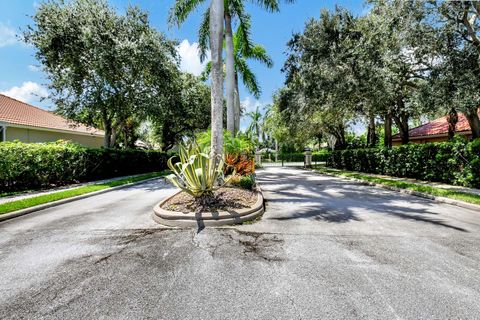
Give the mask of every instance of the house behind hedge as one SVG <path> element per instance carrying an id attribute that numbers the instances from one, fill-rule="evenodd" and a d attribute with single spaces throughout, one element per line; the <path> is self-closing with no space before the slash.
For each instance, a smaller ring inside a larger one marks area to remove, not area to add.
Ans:
<path id="1" fill-rule="evenodd" d="M 26 143 L 51 142 L 61 140 L 66 140 L 74 142 L 90 147 L 102 147 L 104 138 L 104 132 L 66 119 L 60 116 L 4 95 L 0 93 L 0 141 L 13 141 L 18 140 Z"/>
<path id="2" fill-rule="evenodd" d="M 409 138 L 411 143 L 443 142 L 448 140 L 448 136 L 449 124 L 446 116 L 444 116 L 409 130 Z M 467 119 L 463 113 L 458 113 L 458 121 L 455 130 L 455 134 L 466 137 L 468 139 L 470 139 L 472 135 L 471 129 Z M 399 134 L 395 134 L 392 138 L 393 145 L 402 145 L 401 139 Z"/>

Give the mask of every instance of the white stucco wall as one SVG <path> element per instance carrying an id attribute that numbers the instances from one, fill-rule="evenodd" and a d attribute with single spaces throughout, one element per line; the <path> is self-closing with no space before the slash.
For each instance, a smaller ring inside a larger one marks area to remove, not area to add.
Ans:
<path id="1" fill-rule="evenodd" d="M 65 133 L 60 132 L 46 131 L 31 129 L 11 127 L 7 127 L 6 132 L 6 141 L 11 141 L 18 140 L 22 142 L 29 143 L 48 142 L 52 142 L 60 140 L 68 140 L 90 147 L 98 148 L 103 146 L 103 137 L 82 135 Z"/>

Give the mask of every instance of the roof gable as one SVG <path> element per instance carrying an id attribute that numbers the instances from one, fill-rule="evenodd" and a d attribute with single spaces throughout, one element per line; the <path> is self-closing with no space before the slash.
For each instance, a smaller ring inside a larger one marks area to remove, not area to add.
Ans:
<path id="1" fill-rule="evenodd" d="M 94 135 L 99 136 L 104 136 L 104 132 L 100 130 L 72 121 L 66 119 L 58 115 L 12 98 L 2 94 L 0 94 L 0 122 L 5 122 L 9 124 L 32 127 L 43 129 L 66 131 L 73 133 Z"/>
<path id="2" fill-rule="evenodd" d="M 439 118 L 422 125 L 416 127 L 409 130 L 409 136 L 410 138 L 431 136 L 436 135 L 444 135 L 448 134 L 449 124 L 448 126 L 447 116 Z M 470 126 L 466 117 L 464 114 L 459 112 L 458 115 L 458 121 L 456 125 L 456 132 L 467 132 L 471 130 Z M 393 139 L 399 139 L 401 135 L 397 134 L 393 136 Z"/>

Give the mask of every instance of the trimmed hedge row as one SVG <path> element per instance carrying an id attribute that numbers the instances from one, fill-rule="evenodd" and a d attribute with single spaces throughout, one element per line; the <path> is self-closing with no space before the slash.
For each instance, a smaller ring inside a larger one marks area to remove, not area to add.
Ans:
<path id="1" fill-rule="evenodd" d="M 480 188 L 480 138 L 472 142 L 452 142 L 417 144 L 402 145 L 391 149 L 382 148 L 374 149 L 357 149 L 337 151 L 332 152 L 327 162 L 327 166 L 336 168 L 369 173 L 382 174 L 399 177 L 405 177 L 423 180 L 441 182 L 472 187 Z"/>
<path id="2" fill-rule="evenodd" d="M 163 170 L 167 168 L 168 156 L 165 152 L 134 150 L 98 149 L 87 148 L 77 144 L 64 142 L 29 144 L 18 142 L 2 142 L 0 146 L 0 193 L 41 188 L 85 181 L 89 181 L 125 175 L 137 174 Z"/>
<path id="3" fill-rule="evenodd" d="M 279 153 L 279 157 L 277 158 L 281 161 L 290 162 L 304 162 L 305 158 L 305 153 L 303 152 L 298 152 L 294 153 Z M 330 156 L 330 151 L 326 150 L 322 150 L 318 151 L 312 152 L 312 161 L 315 162 L 326 162 Z"/>

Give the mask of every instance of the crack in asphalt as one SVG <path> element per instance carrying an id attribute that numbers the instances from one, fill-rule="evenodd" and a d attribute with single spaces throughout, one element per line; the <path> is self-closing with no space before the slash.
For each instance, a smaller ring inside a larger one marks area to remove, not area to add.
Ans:
<path id="1" fill-rule="evenodd" d="M 279 249 L 285 241 L 276 235 L 269 239 L 269 234 L 243 231 L 235 229 L 223 229 L 217 234 L 225 241 L 215 241 L 215 239 L 206 239 L 203 242 L 196 232 L 192 232 L 191 240 L 195 247 L 207 250 L 214 259 L 217 252 L 223 246 L 239 244 L 242 248 L 242 255 L 245 257 L 253 256 L 269 262 L 275 262 L 284 261 L 285 259 L 275 254 L 276 249 Z"/>

